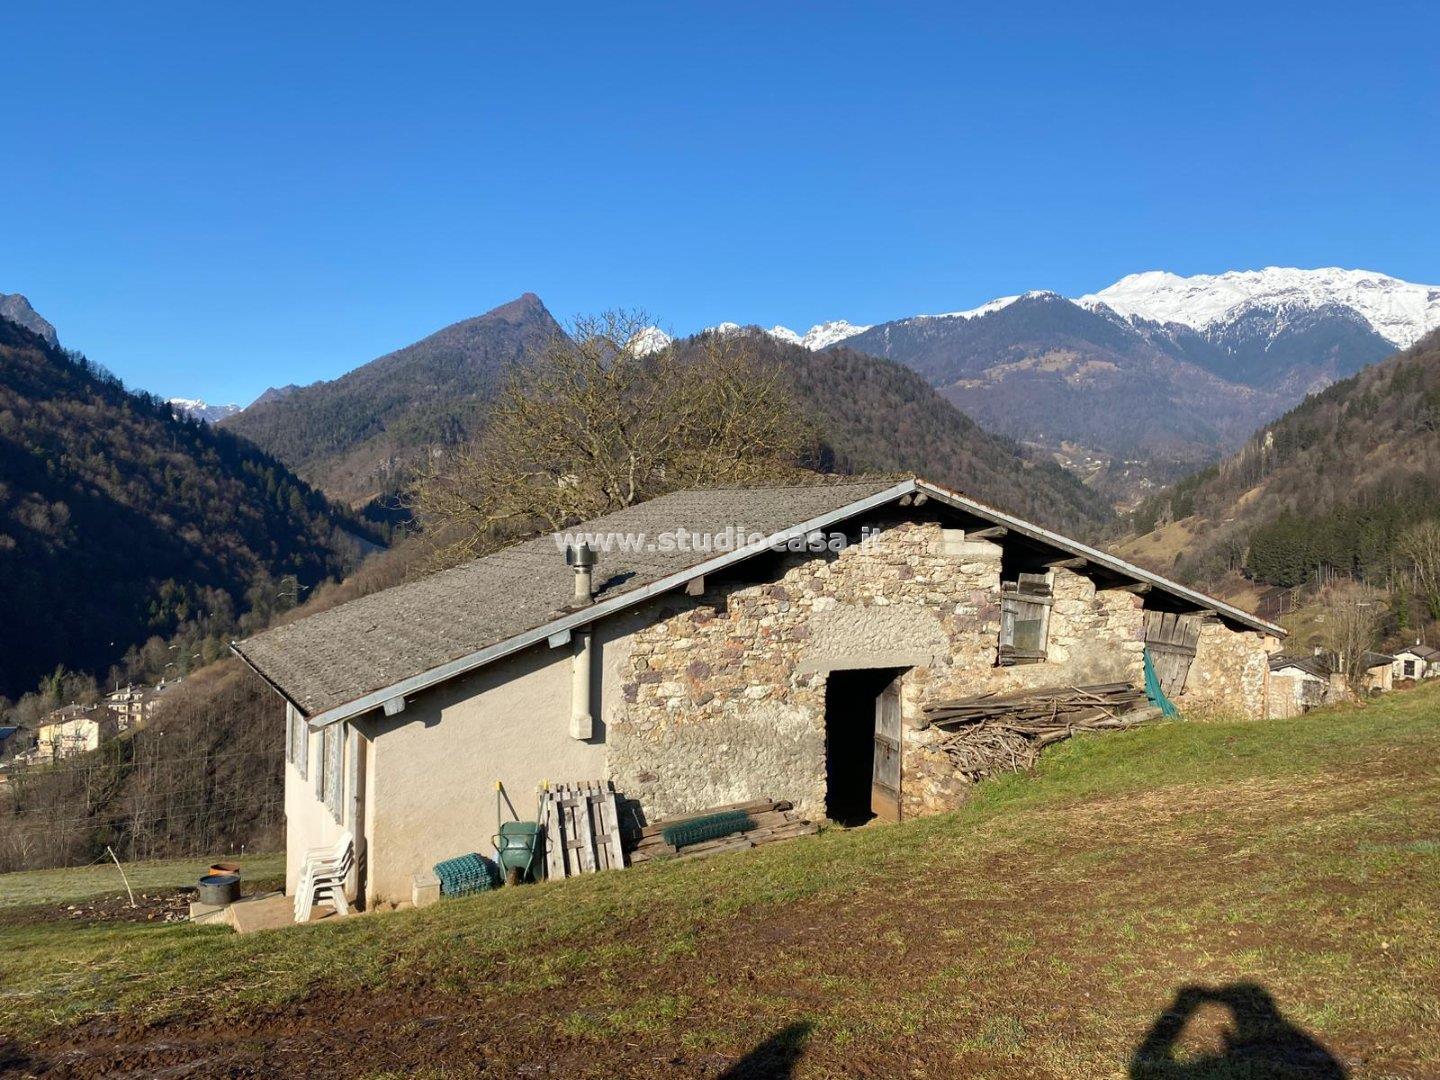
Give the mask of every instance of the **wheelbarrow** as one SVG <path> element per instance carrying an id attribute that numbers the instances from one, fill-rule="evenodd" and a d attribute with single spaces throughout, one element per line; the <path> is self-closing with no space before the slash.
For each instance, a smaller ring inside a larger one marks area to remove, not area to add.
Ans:
<path id="1" fill-rule="evenodd" d="M 533 821 L 512 821 L 500 823 L 500 832 L 493 837 L 498 860 L 507 884 L 537 881 L 541 864 L 542 832 L 540 824 Z"/>

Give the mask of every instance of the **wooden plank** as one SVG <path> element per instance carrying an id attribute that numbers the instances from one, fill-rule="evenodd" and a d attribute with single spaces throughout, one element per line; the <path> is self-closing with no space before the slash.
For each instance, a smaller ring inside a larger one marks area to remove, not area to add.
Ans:
<path id="1" fill-rule="evenodd" d="M 602 796 L 598 783 L 587 784 L 587 811 L 590 822 L 595 852 L 596 870 L 606 870 L 611 868 L 609 841 L 609 835 L 604 821 Z"/>
<path id="2" fill-rule="evenodd" d="M 561 817 L 553 790 L 547 789 L 544 796 L 543 817 L 545 830 L 547 879 L 558 880 L 565 877 L 564 850 L 565 839 L 561 826 Z"/>
<path id="3" fill-rule="evenodd" d="M 619 822 L 619 815 L 614 791 L 611 789 L 604 792 L 601 806 L 609 841 L 611 865 L 616 868 L 624 868 L 625 862 L 623 844 Z"/>
<path id="4" fill-rule="evenodd" d="M 688 814 L 678 815 L 653 822 L 641 828 L 641 838 L 655 835 L 672 825 L 717 813 L 742 810 L 752 814 L 777 808 L 783 805 L 788 810 L 792 805 L 787 800 L 757 799 L 723 805 Z"/>
<path id="5" fill-rule="evenodd" d="M 597 869 L 593 830 L 591 826 L 590 811 L 590 802 L 587 794 L 581 793 L 575 801 L 575 815 L 578 835 L 580 839 L 579 850 L 579 867 L 576 872 L 594 873 Z"/>
<path id="6" fill-rule="evenodd" d="M 990 540 L 1002 538 L 1009 534 L 1009 530 L 1002 526 L 994 526 L 966 532 L 965 540 Z"/>

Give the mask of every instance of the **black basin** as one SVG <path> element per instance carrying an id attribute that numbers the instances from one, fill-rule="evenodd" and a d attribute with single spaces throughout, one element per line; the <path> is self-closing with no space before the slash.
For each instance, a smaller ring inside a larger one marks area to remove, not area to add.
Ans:
<path id="1" fill-rule="evenodd" d="M 200 903 L 218 905 L 231 903 L 238 899 L 240 894 L 240 876 L 236 874 L 206 875 L 200 878 L 197 898 Z"/>

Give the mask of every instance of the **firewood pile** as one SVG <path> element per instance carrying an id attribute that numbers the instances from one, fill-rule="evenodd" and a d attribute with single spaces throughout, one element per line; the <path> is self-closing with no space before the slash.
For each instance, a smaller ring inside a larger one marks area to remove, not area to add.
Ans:
<path id="1" fill-rule="evenodd" d="M 947 733 L 936 745 L 950 757 L 959 772 L 971 783 L 997 773 L 1025 771 L 1033 767 L 1041 750 L 1078 732 L 1127 729 L 1159 715 L 1159 710 L 1146 706 L 1144 692 L 1125 682 L 1044 688 L 1001 695 L 992 693 L 930 704 L 922 708 L 926 723 Z"/>
<path id="2" fill-rule="evenodd" d="M 657 858 L 671 857 L 684 859 L 718 854 L 728 851 L 743 850 L 774 841 L 815 833 L 819 827 L 794 811 L 792 803 L 783 800 L 761 799 L 712 808 L 704 811 L 654 822 L 643 826 L 632 840 L 633 845 L 628 855 L 629 864 L 636 865 Z M 754 827 L 725 836 L 678 848 L 667 842 L 663 833 L 675 825 L 730 811 L 744 811 Z"/>

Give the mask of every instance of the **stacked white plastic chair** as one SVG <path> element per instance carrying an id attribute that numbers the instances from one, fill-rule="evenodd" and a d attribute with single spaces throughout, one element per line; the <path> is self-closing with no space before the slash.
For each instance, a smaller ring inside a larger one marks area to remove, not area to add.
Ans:
<path id="1" fill-rule="evenodd" d="M 309 922 L 314 903 L 318 900 L 328 900 L 339 915 L 348 915 L 348 904 L 344 894 L 345 883 L 354 861 L 354 837 L 348 830 L 343 832 L 334 847 L 309 849 L 304 857 L 294 897 L 295 922 Z"/>

